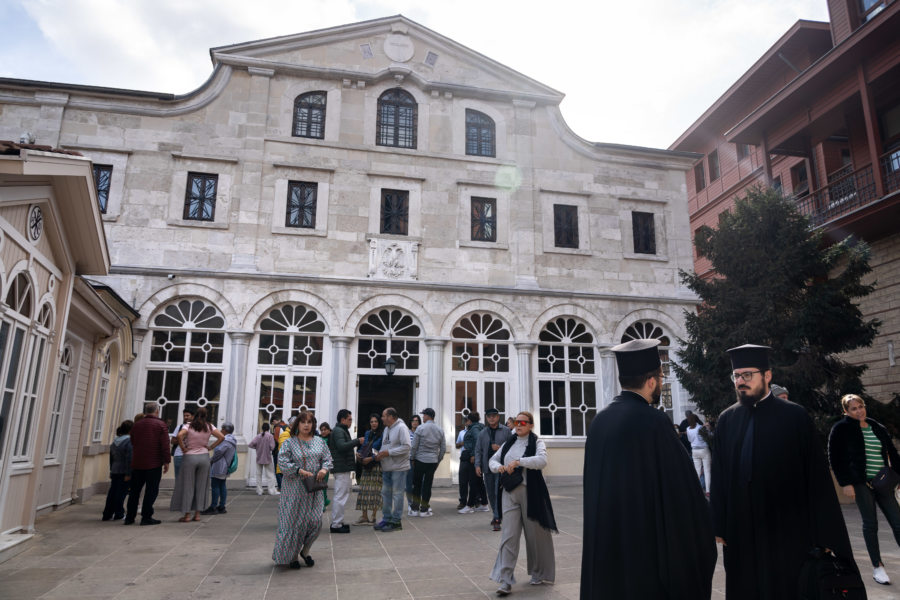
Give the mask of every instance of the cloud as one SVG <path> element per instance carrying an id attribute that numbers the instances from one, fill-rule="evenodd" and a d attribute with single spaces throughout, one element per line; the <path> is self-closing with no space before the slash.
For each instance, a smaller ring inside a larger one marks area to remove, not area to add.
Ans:
<path id="1" fill-rule="evenodd" d="M 39 30 L 44 40 L 20 40 L 16 51 L 7 44 L 0 59 L 0 75 L 184 94 L 198 87 L 212 73 L 208 48 L 324 28 L 399 13 L 566 94 L 561 110 L 574 131 L 588 140 L 667 147 L 799 18 L 826 20 L 826 0 L 646 0 L 638 5 L 629 3 L 519 0 L 428 2 L 415 0 L 209 0 L 20 0 L 17 12 L 33 20 L 22 27 Z"/>

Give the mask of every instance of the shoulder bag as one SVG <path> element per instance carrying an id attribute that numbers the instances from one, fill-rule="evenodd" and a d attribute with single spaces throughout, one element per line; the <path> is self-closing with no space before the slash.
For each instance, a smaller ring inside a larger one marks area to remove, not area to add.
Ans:
<path id="1" fill-rule="evenodd" d="M 798 597 L 802 600 L 829 600 L 834 599 L 863 600 L 867 598 L 864 584 L 855 563 L 826 552 L 820 548 L 816 548 L 810 552 L 809 557 L 802 567 L 800 571 Z"/>

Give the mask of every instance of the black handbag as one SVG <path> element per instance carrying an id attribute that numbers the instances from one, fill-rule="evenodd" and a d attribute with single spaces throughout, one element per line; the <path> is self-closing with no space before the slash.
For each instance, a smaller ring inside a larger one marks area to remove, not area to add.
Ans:
<path id="1" fill-rule="evenodd" d="M 499 484 L 508 492 L 511 492 L 524 482 L 524 477 L 523 473 L 524 471 L 523 467 L 518 467 L 511 473 L 500 473 Z"/>
<path id="2" fill-rule="evenodd" d="M 828 600 L 835 599 L 858 600 L 867 600 L 866 591 L 858 569 L 853 561 L 841 558 L 820 548 L 816 548 L 810 552 L 810 556 L 801 568 L 799 580 L 799 592 L 798 597 L 802 600 Z"/>
<path id="3" fill-rule="evenodd" d="M 871 486 L 873 490 L 882 495 L 893 494 L 894 490 L 900 483 L 900 476 L 890 466 L 886 466 L 879 470 L 871 482 Z"/>
<path id="4" fill-rule="evenodd" d="M 301 478 L 304 487 L 308 493 L 311 493 L 323 490 L 327 488 L 327 482 L 323 480 L 318 480 L 315 475 L 311 476 L 305 476 Z"/>

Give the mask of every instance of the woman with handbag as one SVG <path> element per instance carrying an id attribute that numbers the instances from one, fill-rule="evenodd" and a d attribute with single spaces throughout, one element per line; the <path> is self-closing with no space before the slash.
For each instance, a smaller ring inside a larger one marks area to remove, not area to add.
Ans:
<path id="1" fill-rule="evenodd" d="M 363 444 L 357 452 L 357 459 L 358 463 L 357 478 L 359 489 L 356 505 L 356 509 L 362 512 L 361 518 L 352 524 L 357 525 L 375 525 L 377 514 L 382 505 L 382 472 L 380 463 L 374 460 L 374 455 L 381 450 L 383 427 L 380 416 L 374 412 L 369 418 L 370 429 L 365 432 Z M 372 516 L 369 520 L 369 511 L 371 511 Z"/>
<path id="2" fill-rule="evenodd" d="M 321 530 L 324 505 L 324 479 L 332 465 L 332 457 L 326 442 L 316 434 L 316 419 L 312 412 L 303 411 L 296 417 L 291 426 L 289 438 L 282 444 L 278 460 L 283 475 L 278 518 L 278 527 L 273 555 L 274 563 L 296 569 L 301 568 L 301 558 L 307 567 L 311 567 L 316 563 L 308 553 Z"/>
<path id="3" fill-rule="evenodd" d="M 201 407 L 196 412 L 189 425 L 179 432 L 176 439 L 183 452 L 183 459 L 170 504 L 170 510 L 183 513 L 180 522 L 200 521 L 200 512 L 206 509 L 211 488 L 210 473 L 211 462 L 209 453 L 225 440 L 225 435 L 207 421 L 207 410 Z M 216 439 L 210 446 L 210 438 Z"/>
<path id="4" fill-rule="evenodd" d="M 531 585 L 552 584 L 555 579 L 555 556 L 551 532 L 558 532 L 550 498 L 541 470 L 547 466 L 547 454 L 545 444 L 533 432 L 534 422 L 532 413 L 523 411 L 518 414 L 515 421 L 515 434 L 490 458 L 489 465 L 492 472 L 500 474 L 501 495 L 498 499 L 502 516 L 501 540 L 497 558 L 489 579 L 501 583 L 496 592 L 498 596 L 505 596 L 512 592 L 511 587 L 515 582 L 514 573 L 522 532 L 525 537 L 527 560 L 527 570 Z"/>
<path id="5" fill-rule="evenodd" d="M 900 512 L 894 491 L 900 478 L 897 471 L 900 467 L 900 458 L 888 432 L 880 423 L 866 417 L 866 408 L 863 399 L 855 394 L 846 394 L 841 401 L 845 417 L 833 426 L 828 439 L 828 456 L 831 467 L 844 494 L 855 500 L 862 516 L 864 540 L 874 568 L 873 577 L 877 583 L 887 585 L 890 581 L 881 559 L 877 530 L 877 517 L 875 506 L 879 506 L 892 529 L 895 539 L 900 547 Z"/>

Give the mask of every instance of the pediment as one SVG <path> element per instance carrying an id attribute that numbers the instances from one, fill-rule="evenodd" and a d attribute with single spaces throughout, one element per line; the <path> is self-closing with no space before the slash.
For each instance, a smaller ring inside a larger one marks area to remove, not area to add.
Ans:
<path id="1" fill-rule="evenodd" d="M 425 88 L 462 94 L 491 92 L 549 103 L 560 103 L 563 94 L 402 16 L 398 15 L 366 22 L 212 49 L 213 62 L 273 70 L 277 72 L 294 72 L 298 74 L 372 83 L 387 78 L 410 78 Z"/>

